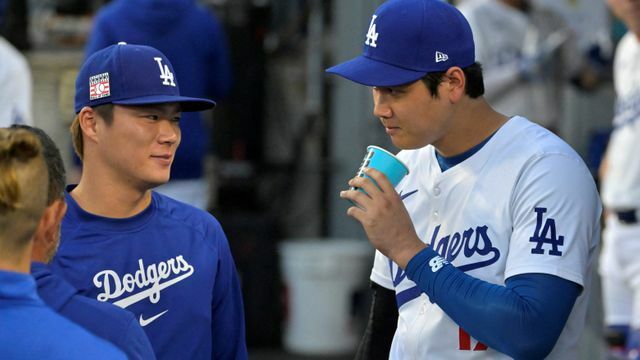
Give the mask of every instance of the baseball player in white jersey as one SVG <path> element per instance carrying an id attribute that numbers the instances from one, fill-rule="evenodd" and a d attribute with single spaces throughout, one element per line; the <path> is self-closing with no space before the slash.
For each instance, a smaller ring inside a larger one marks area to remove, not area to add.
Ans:
<path id="1" fill-rule="evenodd" d="M 608 327 L 608 339 L 610 346 L 620 348 L 611 350 L 631 353 L 630 358 L 638 358 L 640 353 L 640 262 L 637 255 L 640 249 L 640 162 L 638 157 L 640 147 L 640 0 L 608 0 L 609 4 L 614 13 L 626 24 L 629 30 L 620 41 L 617 47 L 614 64 L 614 84 L 617 97 L 613 130 L 601 170 L 602 192 L 603 202 L 607 210 L 605 230 L 603 234 L 604 243 L 600 266 L 602 278 L 605 316 L 605 323 Z"/>
<path id="2" fill-rule="evenodd" d="M 468 20 L 473 32 L 476 49 L 476 60 L 483 65 L 484 82 L 486 86 L 485 99 L 499 112 L 509 115 L 518 114 L 526 117 L 550 129 L 559 129 L 564 89 L 570 78 L 576 76 L 583 65 L 581 56 L 576 56 L 578 49 L 569 27 L 559 15 L 528 0 L 476 0 L 467 2 L 457 7 Z"/>
<path id="3" fill-rule="evenodd" d="M 374 296 L 369 321 L 356 359 L 578 359 L 577 345 L 585 320 L 590 284 L 590 271 L 599 240 L 601 207 L 594 181 L 582 160 L 567 144 L 547 130 L 519 116 L 508 117 L 493 110 L 483 97 L 482 67 L 475 60 L 473 36 L 466 18 L 452 6 L 436 0 L 389 0 L 375 11 L 366 34 L 363 55 L 326 70 L 372 88 L 374 111 L 411 172 L 394 188 L 382 173 L 370 168 L 364 170 L 380 187 L 365 177 L 351 178 L 349 185 L 365 191 L 345 190 L 339 195 L 358 204 L 349 208 L 346 213 L 359 221 L 377 251 L 371 277 Z"/>
<path id="4" fill-rule="evenodd" d="M 4 38 L 0 35 L 0 127 L 7 127 L 13 124 L 33 124 L 32 109 L 32 80 L 31 71 L 26 58 L 11 44 Z M 2 20 L 2 16 L 0 16 L 0 23 Z"/>

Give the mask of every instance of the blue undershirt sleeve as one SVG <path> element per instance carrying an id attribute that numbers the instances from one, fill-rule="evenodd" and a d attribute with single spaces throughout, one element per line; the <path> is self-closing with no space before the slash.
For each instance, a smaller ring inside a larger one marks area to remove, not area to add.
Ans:
<path id="1" fill-rule="evenodd" d="M 517 275 L 507 279 L 504 286 L 493 284 L 470 276 L 448 263 L 431 248 L 427 247 L 411 259 L 405 271 L 408 277 L 457 324 L 477 340 L 492 348 L 516 359 L 542 359 L 551 352 L 567 320 L 575 301 L 582 289 L 581 285 L 554 275 L 535 273 Z"/>

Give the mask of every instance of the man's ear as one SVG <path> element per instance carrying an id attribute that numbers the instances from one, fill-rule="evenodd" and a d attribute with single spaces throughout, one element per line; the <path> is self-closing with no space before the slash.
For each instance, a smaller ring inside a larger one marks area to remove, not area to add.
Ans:
<path id="1" fill-rule="evenodd" d="M 54 201 L 51 205 L 47 206 L 44 211 L 34 237 L 34 240 L 32 254 L 32 260 L 45 263 L 49 261 L 57 248 L 59 240 L 60 226 L 63 217 L 66 212 L 67 206 L 63 198 Z"/>
<path id="2" fill-rule="evenodd" d="M 99 116 L 95 110 L 88 106 L 84 106 L 78 114 L 78 118 L 79 124 L 85 138 L 93 139 L 93 141 L 97 141 L 97 136 L 98 124 L 97 119 Z"/>
<path id="3" fill-rule="evenodd" d="M 47 233 L 47 238 L 53 237 L 57 238 L 59 235 L 59 231 L 61 224 L 63 218 L 66 213 L 67 209 L 67 205 L 65 200 L 62 198 L 54 201 L 49 207 L 52 208 L 52 218 L 53 223 L 51 227 Z"/>
<path id="4" fill-rule="evenodd" d="M 449 99 L 452 103 L 456 103 L 465 95 L 466 81 L 466 77 L 462 69 L 456 66 L 455 66 L 448 69 L 445 74 L 443 81 L 446 82 L 446 87 Z"/>

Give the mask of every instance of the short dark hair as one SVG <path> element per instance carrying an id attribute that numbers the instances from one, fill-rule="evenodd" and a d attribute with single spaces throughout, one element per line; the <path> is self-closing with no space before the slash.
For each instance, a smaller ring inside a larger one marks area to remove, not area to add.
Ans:
<path id="1" fill-rule="evenodd" d="M 477 62 L 462 69 L 466 77 L 465 92 L 469 97 L 474 98 L 481 97 L 484 93 L 484 85 L 482 71 L 482 67 L 480 63 Z M 438 95 L 437 89 L 442 81 L 445 72 L 431 72 L 433 73 L 428 73 L 421 79 L 431 93 L 432 97 L 436 98 Z"/>
<path id="2" fill-rule="evenodd" d="M 39 128 L 20 124 L 10 126 L 14 128 L 24 129 L 37 136 L 42 146 L 44 159 L 49 173 L 49 181 L 47 199 L 47 205 L 51 205 L 56 200 L 63 198 L 66 181 L 66 173 L 63 161 L 59 149 L 49 135 L 43 130 Z"/>
<path id="3" fill-rule="evenodd" d="M 84 144 L 82 131 L 80 127 L 79 120 L 79 114 L 74 118 L 70 127 L 70 131 L 72 139 L 72 144 L 75 152 L 79 159 L 83 161 L 83 148 Z M 113 121 L 113 103 L 106 103 L 93 108 L 104 121 L 107 125 L 111 125 Z"/>

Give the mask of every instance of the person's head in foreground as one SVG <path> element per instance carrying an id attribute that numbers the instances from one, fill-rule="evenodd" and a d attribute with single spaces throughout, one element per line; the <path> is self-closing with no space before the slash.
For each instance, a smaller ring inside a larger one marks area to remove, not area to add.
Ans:
<path id="1" fill-rule="evenodd" d="M 12 125 L 12 129 L 21 129 L 29 132 L 37 137 L 41 144 L 44 159 L 47 166 L 47 171 L 49 178 L 48 184 L 47 205 L 44 213 L 40 231 L 34 237 L 34 242 L 32 256 L 32 260 L 44 263 L 48 263 L 52 259 L 56 252 L 60 241 L 60 225 L 63 217 L 67 209 L 67 205 L 64 197 L 64 193 L 66 178 L 66 172 L 60 151 L 51 137 L 46 132 L 39 128 L 26 125 Z"/>
<path id="2" fill-rule="evenodd" d="M 0 133 L 0 269 L 12 270 L 18 272 L 29 273 L 30 258 L 33 237 L 39 224 L 47 202 L 48 178 L 46 166 L 43 158 L 41 145 L 36 136 L 24 130 L 1 128 Z"/>

